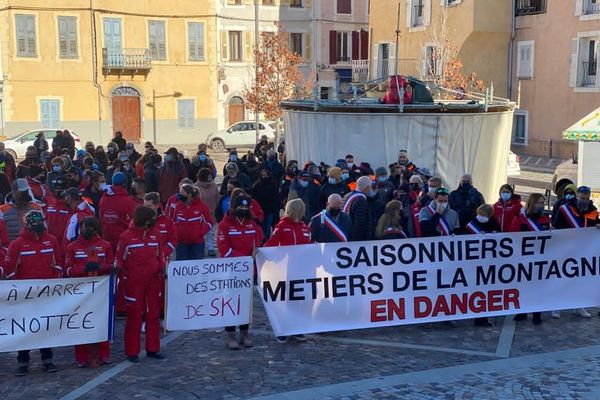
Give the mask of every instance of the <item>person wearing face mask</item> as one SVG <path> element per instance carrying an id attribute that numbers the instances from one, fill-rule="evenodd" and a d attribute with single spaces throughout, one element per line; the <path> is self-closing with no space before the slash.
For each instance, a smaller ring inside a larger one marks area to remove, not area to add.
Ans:
<path id="1" fill-rule="evenodd" d="M 107 154 L 108 162 L 111 163 L 118 158 L 119 151 L 119 147 L 116 143 L 112 142 L 107 145 Z"/>
<path id="2" fill-rule="evenodd" d="M 522 208 L 521 200 L 521 196 L 515 194 L 512 185 L 505 184 L 500 187 L 499 194 L 499 200 L 493 205 L 494 209 L 493 218 L 499 225 L 501 229 L 501 232 L 509 232 L 514 219 L 520 212 Z"/>
<path id="3" fill-rule="evenodd" d="M 39 210 L 30 210 L 23 216 L 24 227 L 19 236 L 11 241 L 4 263 L 6 278 L 18 280 L 37 279 L 53 279 L 63 277 L 63 255 L 56 238 L 47 232 L 45 219 L 43 213 Z M 20 350 L 17 357 L 18 367 L 15 375 L 22 376 L 27 375 L 30 362 L 30 350 Z M 57 369 L 53 362 L 53 353 L 51 348 L 40 349 L 43 371 L 56 373 Z"/>
<path id="4" fill-rule="evenodd" d="M 89 141 L 85 143 L 85 150 L 91 157 L 95 159 L 96 155 L 96 149 L 93 142 Z"/>
<path id="5" fill-rule="evenodd" d="M 250 209 L 251 205 L 251 199 L 244 195 L 240 195 L 233 200 L 230 208 L 219 225 L 217 235 L 217 246 L 221 257 L 233 257 L 252 256 L 263 241 L 263 234 L 262 230 L 252 216 Z M 229 326 L 225 328 L 227 335 L 226 345 L 231 350 L 236 350 L 240 348 L 240 343 L 245 347 L 252 347 L 252 342 L 248 334 L 249 325 L 243 325 L 239 327 L 241 338 L 239 343 L 236 339 L 236 326 Z"/>
<path id="6" fill-rule="evenodd" d="M 268 138 L 266 135 L 262 135 L 261 137 L 255 146 L 254 150 L 254 154 L 258 156 L 263 156 L 262 149 L 265 146 L 269 147 L 269 143 Z"/>
<path id="7" fill-rule="evenodd" d="M 280 205 L 287 204 L 290 187 L 295 177 L 299 174 L 298 161 L 296 160 L 291 160 L 287 162 L 285 174 L 281 180 L 280 189 Z"/>
<path id="8" fill-rule="evenodd" d="M 95 217 L 99 219 L 99 206 L 102 195 L 107 189 L 106 178 L 100 171 L 94 171 L 90 173 L 88 182 L 88 186 L 83 190 L 83 196 L 88 200 L 95 211 Z"/>
<path id="9" fill-rule="evenodd" d="M 341 177 L 341 169 L 338 167 L 331 167 L 327 172 L 327 181 L 320 187 L 319 192 L 319 202 L 318 206 L 321 210 L 326 208 L 326 205 L 329 197 L 333 194 L 337 194 L 341 197 L 345 196 L 350 191 L 347 185 L 342 182 Z"/>
<path id="10" fill-rule="evenodd" d="M 259 176 L 258 177 L 260 165 L 255 154 L 250 152 L 248 152 L 243 158 L 243 162 L 245 169 L 247 177 L 248 175 L 250 185 L 252 185 L 258 180 Z"/>
<path id="11" fill-rule="evenodd" d="M 545 196 L 539 193 L 531 193 L 524 208 L 513 220 L 511 227 L 510 232 L 530 232 L 547 231 L 551 229 L 550 219 L 545 213 Z M 533 312 L 533 323 L 537 325 L 542 324 L 541 312 Z M 519 314 L 514 317 L 516 321 L 527 319 L 527 314 Z"/>
<path id="12" fill-rule="evenodd" d="M 144 179 L 134 178 L 130 190 L 131 197 L 138 205 L 142 205 L 144 202 L 144 197 L 146 193 L 146 183 Z"/>
<path id="13" fill-rule="evenodd" d="M 342 211 L 350 216 L 352 223 L 352 241 L 364 241 L 372 239 L 370 235 L 374 229 L 370 228 L 372 219 L 370 214 L 370 210 L 368 198 L 372 191 L 372 183 L 370 177 L 364 176 L 358 179 L 356 183 L 357 185 L 356 190 L 349 193 L 344 197 Z"/>
<path id="14" fill-rule="evenodd" d="M 65 193 L 65 201 L 69 209 L 70 213 L 69 213 L 64 237 L 62 242 L 63 244 L 63 248 L 66 248 L 70 242 L 76 240 L 79 234 L 80 224 L 81 220 L 86 217 L 95 217 L 95 211 L 93 207 L 84 200 L 81 192 L 76 188 L 68 188 Z"/>
<path id="15" fill-rule="evenodd" d="M 375 177 L 377 185 L 377 190 L 379 194 L 380 200 L 385 204 L 391 201 L 394 189 L 394 186 L 391 181 L 390 182 L 386 167 L 378 167 L 375 171 Z"/>
<path id="16" fill-rule="evenodd" d="M 383 240 L 405 239 L 408 237 L 404 231 L 402 223 L 403 219 L 403 213 L 402 211 L 403 207 L 401 202 L 397 200 L 391 200 L 386 206 L 383 214 L 378 221 L 375 232 L 375 239 Z"/>
<path id="17" fill-rule="evenodd" d="M 116 131 L 112 142 L 116 144 L 117 146 L 117 151 L 127 150 L 126 149 L 126 142 L 121 131 Z"/>
<path id="18" fill-rule="evenodd" d="M 45 208 L 46 197 L 50 194 L 50 190 L 46 184 L 46 176 L 47 174 L 45 168 L 41 165 L 32 165 L 29 170 L 30 171 L 29 176 L 26 177 L 28 184 L 30 188 L 35 201 L 36 201 Z"/>
<path id="19" fill-rule="evenodd" d="M 241 172 L 239 168 L 237 163 L 229 162 L 224 169 L 226 173 L 220 187 L 220 194 L 222 195 L 226 193 L 228 184 L 231 179 L 235 179 L 239 182 L 239 186 L 245 190 L 249 190 L 251 188 L 250 181 L 247 175 Z"/>
<path id="20" fill-rule="evenodd" d="M 220 198 L 218 188 L 213 178 L 212 171 L 208 168 L 203 168 L 198 171 L 196 182 L 193 185 L 199 189 L 199 196 L 202 201 L 206 203 L 213 219 L 215 219 L 215 214 Z M 217 223 L 215 222 L 205 237 L 206 251 L 207 256 L 212 257 L 216 256 L 216 237 Z"/>
<path id="21" fill-rule="evenodd" d="M 187 178 L 187 170 L 183 162 L 179 160 L 178 155 L 179 154 L 177 149 L 173 147 L 168 149 L 165 155 L 163 164 L 160 169 L 159 192 L 161 195 L 161 200 L 166 201 L 171 196 L 178 193 L 179 187 L 179 183 L 182 179 Z"/>
<path id="22" fill-rule="evenodd" d="M 350 154 L 346 155 L 345 159 L 346 169 L 347 167 L 349 173 L 349 177 L 351 181 L 355 181 L 362 175 L 361 172 L 359 165 L 354 161 L 354 156 Z"/>
<path id="23" fill-rule="evenodd" d="M 32 146 L 28 146 L 26 150 L 25 157 L 25 159 L 18 164 L 18 167 L 31 168 L 31 166 L 35 165 L 39 165 L 42 163 L 39 157 L 38 156 L 36 149 Z"/>
<path id="24" fill-rule="evenodd" d="M 597 226 L 599 222 L 599 215 L 598 211 L 591 200 L 591 189 L 586 186 L 580 186 L 576 191 L 576 197 L 568 200 L 560 207 L 557 214 L 556 221 L 553 225 L 554 229 L 573 229 Z M 574 310 L 575 314 L 583 318 L 590 318 L 591 314 L 584 308 Z M 552 311 L 552 318 L 560 318 L 560 311 Z"/>
<path id="25" fill-rule="evenodd" d="M 272 178 L 274 183 L 279 186 L 283 177 L 284 173 L 284 169 L 280 162 L 278 161 L 277 156 L 277 152 L 273 149 L 269 149 L 266 154 L 266 158 L 261 165 L 260 170 L 264 169 L 268 170 Z"/>
<path id="26" fill-rule="evenodd" d="M 113 272 L 114 254 L 110 243 L 100 238 L 100 223 L 94 216 L 87 216 L 80 221 L 78 238 L 67 246 L 65 254 L 65 276 L 74 278 L 107 275 Z M 106 340 L 105 342 L 76 345 L 74 348 L 75 357 L 78 368 L 83 368 L 92 366 L 97 360 L 101 366 L 110 363 L 110 343 Z"/>
<path id="27" fill-rule="evenodd" d="M 96 147 L 95 156 L 95 161 L 99 166 L 99 171 L 103 173 L 104 174 L 106 174 L 108 166 L 109 166 L 109 161 L 103 146 L 98 146 Z"/>
<path id="28" fill-rule="evenodd" d="M 447 189 L 440 187 L 435 192 L 433 201 L 426 207 L 422 208 L 419 214 L 419 220 L 422 237 L 428 237 L 447 236 L 460 233 L 459 215 L 449 206 L 449 193 Z"/>
<path id="29" fill-rule="evenodd" d="M 147 358 L 161 359 L 165 358 L 160 352 L 160 313 L 161 289 L 164 278 L 165 266 L 164 256 L 160 244 L 160 233 L 156 227 L 157 217 L 156 212 L 151 208 L 143 206 L 138 206 L 133 215 L 133 225 L 121 235 L 116 253 L 116 260 L 120 275 L 126 278 L 125 297 L 127 304 L 127 315 L 125 327 L 125 353 L 129 361 L 133 363 L 139 362 L 139 358 L 142 324 L 145 317 L 145 345 Z"/>
<path id="30" fill-rule="evenodd" d="M 165 206 L 165 214 L 174 221 L 174 215 L 175 209 L 179 200 L 179 192 L 182 186 L 188 184 L 193 186 L 193 181 L 188 178 L 183 178 L 179 183 L 177 192 L 167 199 Z"/>
<path id="31" fill-rule="evenodd" d="M 9 238 L 11 242 L 17 238 L 24 226 L 23 223 L 23 219 L 24 215 L 33 210 L 42 211 L 42 207 L 37 203 L 33 199 L 30 188 L 26 180 L 18 177 L 13 183 L 11 187 L 11 192 L 5 197 L 5 203 L 0 208 L 0 212 L 2 215 L 5 223 Z"/>
<path id="32" fill-rule="evenodd" d="M 228 182 L 226 193 L 221 196 L 215 210 L 215 217 L 217 222 L 220 223 L 229 210 L 231 202 L 231 195 L 235 189 L 239 188 L 239 183 L 237 178 L 231 178 Z"/>
<path id="33" fill-rule="evenodd" d="M 305 212 L 304 221 L 309 223 L 312 218 L 319 210 L 318 202 L 319 200 L 319 192 L 320 188 L 312 180 L 308 172 L 302 171 L 295 177 L 290 186 L 288 201 L 298 198 L 302 200 L 305 205 Z"/>
<path id="34" fill-rule="evenodd" d="M 410 191 L 409 196 L 410 194 L 411 201 L 416 202 L 418 198 L 419 199 L 422 194 L 423 187 L 424 185 L 422 180 L 420 176 L 418 175 L 414 175 L 414 174 L 409 178 L 408 182 L 410 189 Z"/>
<path id="35" fill-rule="evenodd" d="M 215 165 L 213 161 L 207 154 L 206 149 L 202 148 L 201 149 L 199 145 L 199 149 L 196 155 L 192 157 L 191 162 L 189 174 L 189 178 L 193 180 L 197 179 L 198 172 L 203 168 L 210 169 L 213 180 L 217 177 L 217 170 Z"/>
<path id="36" fill-rule="evenodd" d="M 311 232 L 311 238 L 313 242 L 320 243 L 327 243 L 346 242 L 351 240 L 352 226 L 352 220 L 348 214 L 342 212 L 343 202 L 342 198 L 339 194 L 335 193 L 328 197 L 325 209 L 313 217 L 309 225 Z"/>
<path id="37" fill-rule="evenodd" d="M 146 187 L 148 192 L 159 192 L 160 186 L 160 168 L 162 161 L 162 155 L 155 153 L 150 155 L 148 160 L 144 166 L 144 173 L 143 175 L 146 182 Z"/>
<path id="38" fill-rule="evenodd" d="M 468 174 L 464 174 L 461 178 L 460 183 L 458 188 L 450 193 L 449 202 L 452 209 L 458 213 L 461 229 L 463 229 L 469 222 L 475 218 L 477 208 L 485 202 L 484 196 L 473 186 L 473 181 L 472 176 Z"/>
<path id="39" fill-rule="evenodd" d="M 9 184 L 13 182 L 15 178 L 16 165 L 14 159 L 10 153 L 6 152 L 5 145 L 3 142 L 0 142 L 0 173 L 4 173 L 9 180 Z"/>
<path id="40" fill-rule="evenodd" d="M 62 249 L 63 240 L 65 236 L 65 232 L 71 211 L 65 198 L 65 190 L 61 187 L 55 187 L 51 195 L 47 199 L 47 207 L 46 211 L 48 226 L 48 232 L 56 237 Z"/>
<path id="41" fill-rule="evenodd" d="M 212 227 L 214 220 L 212 215 L 206 203 L 201 200 L 198 188 L 192 185 L 187 184 L 182 186 L 179 193 L 179 201 L 176 205 L 174 213 L 174 225 L 177 233 L 178 241 L 176 255 L 178 261 L 187 260 L 199 260 L 204 258 L 205 254 L 205 237 Z"/>
<path id="42" fill-rule="evenodd" d="M 400 150 L 398 156 L 398 161 L 394 164 L 390 165 L 390 169 L 391 171 L 393 167 L 400 167 L 404 172 L 404 170 L 408 171 L 412 173 L 416 172 L 417 168 L 415 164 L 411 161 L 410 161 L 408 153 L 406 150 Z"/>
<path id="43" fill-rule="evenodd" d="M 126 148 L 126 153 L 131 164 L 131 165 L 135 165 L 135 163 L 140 159 L 141 155 L 135 148 L 134 144 L 130 142 L 131 143 L 127 143 Z"/>
<path id="44" fill-rule="evenodd" d="M 52 160 L 52 167 L 51 171 L 47 174 L 47 184 L 51 192 L 55 192 L 57 190 L 65 190 L 67 182 L 66 175 L 64 171 L 64 161 L 61 157 L 57 157 Z"/>
<path id="45" fill-rule="evenodd" d="M 563 189 L 562 196 L 557 199 L 553 206 L 551 216 L 551 222 L 552 226 L 556 226 L 559 213 L 561 207 L 566 204 L 569 203 L 573 204 L 576 200 L 577 185 L 573 184 L 569 184 Z"/>
<path id="46" fill-rule="evenodd" d="M 252 186 L 252 196 L 259 204 L 263 211 L 265 216 L 262 226 L 265 239 L 269 239 L 274 221 L 280 210 L 279 197 L 279 190 L 277 185 L 271 176 L 269 170 L 265 169 L 262 169 L 259 174 L 259 180 Z"/>
<path id="47" fill-rule="evenodd" d="M 237 165 L 238 169 L 241 173 L 246 173 L 245 167 L 243 164 L 242 160 L 239 158 L 237 150 L 234 148 L 235 149 L 230 149 L 228 159 L 222 170 L 224 176 L 226 176 L 228 172 L 227 171 L 227 166 L 231 163 L 233 163 Z"/>

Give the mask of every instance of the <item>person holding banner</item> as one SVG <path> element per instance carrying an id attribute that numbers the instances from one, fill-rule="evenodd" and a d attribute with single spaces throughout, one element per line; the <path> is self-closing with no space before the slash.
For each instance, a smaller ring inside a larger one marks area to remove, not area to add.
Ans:
<path id="1" fill-rule="evenodd" d="M 345 196 L 342 211 L 350 216 L 352 223 L 352 241 L 365 241 L 371 239 L 370 234 L 373 229 L 369 227 L 371 221 L 369 204 L 367 196 L 372 192 L 372 185 L 371 178 L 367 176 L 361 176 L 356 183 L 356 189 L 349 193 Z"/>
<path id="2" fill-rule="evenodd" d="M 402 239 L 406 239 L 407 235 L 403 230 L 403 222 L 402 224 L 403 217 L 402 213 L 403 207 L 401 202 L 397 200 L 391 200 L 386 206 L 384 214 L 380 217 L 376 228 L 375 235 L 376 239 L 387 240 Z"/>
<path id="3" fill-rule="evenodd" d="M 305 206 L 302 200 L 297 198 L 288 201 L 285 208 L 285 213 L 283 217 L 276 226 L 271 236 L 264 245 L 264 247 L 271 247 L 311 244 L 311 237 L 310 228 L 302 221 L 305 214 Z M 277 337 L 277 343 L 286 343 L 288 339 L 286 336 Z M 294 338 L 299 341 L 306 341 L 305 335 L 294 335 Z"/>
<path id="4" fill-rule="evenodd" d="M 547 231 L 551 229 L 550 224 L 550 219 L 545 213 L 545 196 L 539 193 L 532 193 L 528 199 L 524 209 L 521 212 L 513 221 L 511 228 L 511 232 L 530 232 Z M 541 312 L 533 312 L 533 323 L 537 325 L 542 324 Z M 518 321 L 527 319 L 527 314 L 518 314 L 513 318 Z"/>
<path id="5" fill-rule="evenodd" d="M 341 211 L 343 203 L 341 196 L 338 194 L 331 194 L 327 200 L 326 209 L 313 217 L 310 223 L 311 237 L 312 241 L 319 243 L 325 243 L 346 242 L 350 240 L 351 236 L 352 222 L 349 215 Z"/>
<path id="6" fill-rule="evenodd" d="M 419 216 L 419 221 L 421 229 L 421 236 L 426 237 L 447 236 L 459 233 L 460 226 L 459 223 L 459 217 L 457 213 L 449 207 L 449 193 L 447 189 L 441 187 L 436 189 L 432 202 L 427 206 L 421 209 Z"/>
<path id="7" fill-rule="evenodd" d="M 174 225 L 177 233 L 178 241 L 176 255 L 178 261 L 187 260 L 199 260 L 204 258 L 205 254 L 205 237 L 212 227 L 214 221 L 211 213 L 206 203 L 201 200 L 199 189 L 192 185 L 187 184 L 180 187 L 179 192 L 179 202 L 177 202 L 174 212 Z"/>
<path id="8" fill-rule="evenodd" d="M 11 279 L 21 280 L 30 279 L 47 279 L 60 278 L 62 274 L 63 256 L 56 237 L 47 233 L 45 217 L 40 210 L 31 210 L 24 217 L 25 227 L 18 238 L 12 241 L 8 248 L 8 252 L 5 260 L 6 278 Z M 15 376 L 23 376 L 27 374 L 30 362 L 30 350 L 23 350 L 18 352 L 17 360 L 18 366 Z M 43 371 L 56 373 L 57 369 L 53 362 L 53 353 L 51 348 L 40 349 Z"/>
<path id="9" fill-rule="evenodd" d="M 554 229 L 570 229 L 583 228 L 597 226 L 599 221 L 599 215 L 598 211 L 591 200 L 591 189 L 586 186 L 580 186 L 576 191 L 576 197 L 568 200 L 558 208 L 554 225 Z M 591 318 L 591 314 L 584 308 L 574 310 L 575 314 L 583 318 Z M 560 318 L 560 311 L 552 311 L 551 316 L 556 319 Z"/>
<path id="10" fill-rule="evenodd" d="M 252 256 L 256 248 L 260 246 L 263 240 L 263 233 L 261 228 L 252 216 L 251 209 L 251 200 L 247 195 L 241 194 L 232 199 L 231 206 L 229 210 L 224 217 L 218 228 L 217 239 L 217 245 L 220 255 L 225 258 L 229 257 Z M 236 350 L 240 348 L 239 344 L 236 339 L 236 326 L 229 326 L 225 328 L 227 335 L 227 347 L 231 350 Z M 249 337 L 249 324 L 239 326 L 241 337 L 241 344 L 245 347 L 251 347 L 252 343 Z"/>
<path id="11" fill-rule="evenodd" d="M 160 233 L 155 227 L 157 219 L 155 211 L 149 207 L 139 206 L 135 211 L 133 217 L 133 225 L 121 235 L 116 254 L 116 261 L 125 282 L 125 299 L 127 303 L 127 315 L 125 329 L 125 352 L 130 362 L 135 363 L 139 362 L 141 328 L 145 312 L 146 349 L 147 357 L 161 360 L 165 357 L 160 353 L 160 319 L 161 281 L 164 280 L 164 259 L 160 245 Z"/>
<path id="12" fill-rule="evenodd" d="M 99 221 L 94 216 L 88 216 L 83 218 L 79 224 L 79 237 L 67 246 L 65 258 L 66 277 L 80 277 L 104 275 L 110 274 L 113 270 L 114 256 L 110 243 L 100 237 L 101 230 Z M 75 347 L 75 356 L 78 368 L 84 368 L 94 364 L 98 360 L 101 365 L 110 363 L 110 343 L 106 341 L 101 343 L 77 345 Z"/>

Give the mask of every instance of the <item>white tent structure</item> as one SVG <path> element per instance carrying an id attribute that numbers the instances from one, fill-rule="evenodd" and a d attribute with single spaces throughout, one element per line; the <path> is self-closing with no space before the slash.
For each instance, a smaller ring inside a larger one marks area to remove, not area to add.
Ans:
<path id="1" fill-rule="evenodd" d="M 301 162 L 311 160 L 317 163 L 323 161 L 330 165 L 347 154 L 352 154 L 358 162 L 369 162 L 373 169 L 391 164 L 397 160 L 399 150 L 407 150 L 410 158 L 417 166 L 426 167 L 434 174 L 440 176 L 449 189 L 453 189 L 458 185 L 461 175 L 468 173 L 473 174 L 474 184 L 484 195 L 488 203 L 497 199 L 499 187 L 507 182 L 507 165 L 513 121 L 513 111 L 456 113 L 365 113 L 311 111 L 287 109 L 284 114 L 287 160 L 295 159 Z"/>

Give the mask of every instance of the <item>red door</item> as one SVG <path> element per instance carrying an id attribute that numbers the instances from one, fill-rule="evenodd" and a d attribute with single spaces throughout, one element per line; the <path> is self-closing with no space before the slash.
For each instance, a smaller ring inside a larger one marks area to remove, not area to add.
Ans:
<path id="1" fill-rule="evenodd" d="M 229 114 L 228 119 L 229 125 L 231 125 L 237 122 L 242 121 L 244 120 L 245 112 L 245 108 L 243 104 L 230 104 L 229 107 Z"/>
<path id="2" fill-rule="evenodd" d="M 113 133 L 119 131 L 123 133 L 123 137 L 128 141 L 140 142 L 141 134 L 140 98 L 132 96 L 116 96 L 112 98 L 112 107 Z"/>

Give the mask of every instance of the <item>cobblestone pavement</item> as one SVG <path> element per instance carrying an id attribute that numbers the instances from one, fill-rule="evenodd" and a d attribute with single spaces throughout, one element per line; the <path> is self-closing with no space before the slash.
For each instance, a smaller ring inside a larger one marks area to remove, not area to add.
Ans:
<path id="1" fill-rule="evenodd" d="M 170 333 L 163 338 L 163 351 L 168 359 L 160 361 L 144 359 L 137 365 L 124 361 L 122 340 L 123 322 L 119 321 L 113 351 L 113 364 L 95 369 L 76 369 L 72 348 L 56 348 L 55 359 L 60 371 L 50 375 L 41 371 L 38 354 L 32 352 L 33 366 L 27 378 L 13 377 L 16 362 L 14 354 L 0 354 L 0 399 L 132 399 L 240 399 L 253 398 L 265 400 L 300 399 L 350 400 L 355 399 L 600 399 L 600 376 L 595 373 L 600 365 L 600 320 L 595 309 L 593 318 L 585 320 L 564 310 L 560 321 L 547 317 L 541 326 L 534 326 L 530 320 L 516 323 L 510 318 L 496 318 L 496 326 L 489 328 L 475 328 L 470 320 L 460 321 L 454 326 L 447 324 L 417 325 L 311 335 L 308 341 L 279 344 L 273 339 L 262 305 L 256 295 L 253 328 L 254 348 L 235 351 L 226 350 L 223 332 L 214 330 Z"/>

